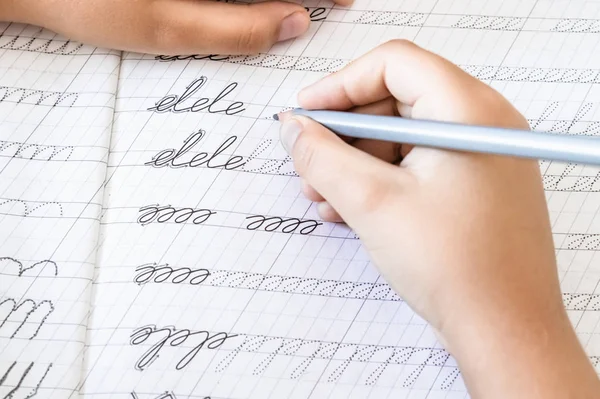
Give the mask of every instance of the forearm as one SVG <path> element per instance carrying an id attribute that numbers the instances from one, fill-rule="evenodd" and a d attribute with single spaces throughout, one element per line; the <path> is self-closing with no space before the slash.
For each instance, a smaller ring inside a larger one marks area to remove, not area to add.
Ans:
<path id="1" fill-rule="evenodd" d="M 507 306 L 496 314 L 486 316 L 483 320 L 497 320 L 494 324 L 465 323 L 447 334 L 446 338 L 458 362 L 466 384 L 474 399 L 518 398 L 537 399 L 575 399 L 600 398 L 600 382 L 577 338 L 563 309 L 551 304 L 543 304 L 536 310 L 536 303 L 526 303 L 528 297 L 524 292 L 523 299 Z"/>
<path id="2" fill-rule="evenodd" d="M 35 23 L 34 14 L 39 7 L 40 0 L 33 4 L 27 0 L 0 0 L 0 21 L 24 23 Z"/>

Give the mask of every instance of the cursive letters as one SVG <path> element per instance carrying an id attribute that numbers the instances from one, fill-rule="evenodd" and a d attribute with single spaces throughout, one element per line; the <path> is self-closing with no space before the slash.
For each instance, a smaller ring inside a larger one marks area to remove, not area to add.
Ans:
<path id="1" fill-rule="evenodd" d="M 157 204 L 142 207 L 139 211 L 141 214 L 138 218 L 137 222 L 142 225 L 146 225 L 153 222 L 160 223 L 165 223 L 171 221 L 178 224 L 186 223 L 191 219 L 192 223 L 197 225 L 206 222 L 210 216 L 216 213 L 207 209 L 179 208 L 175 208 L 169 205 L 165 206 L 160 206 Z"/>
<path id="2" fill-rule="evenodd" d="M 176 113 L 205 111 L 209 113 L 223 113 L 227 115 L 235 115 L 245 111 L 243 102 L 233 102 L 226 107 L 220 109 L 217 104 L 225 99 L 237 87 L 238 83 L 234 82 L 228 85 L 212 100 L 207 97 L 200 98 L 191 105 L 185 106 L 182 104 L 204 87 L 208 80 L 206 77 L 203 76 L 195 80 L 187 87 L 181 96 L 174 94 L 167 95 L 157 102 L 154 107 L 148 108 L 149 111 L 153 111 L 158 113 L 171 112 Z"/>
<path id="3" fill-rule="evenodd" d="M 178 330 L 173 326 L 169 326 L 159 329 L 153 325 L 147 325 L 134 330 L 130 337 L 130 344 L 136 346 L 145 343 L 152 335 L 159 335 L 158 341 L 145 352 L 135 364 L 135 368 L 140 371 L 145 369 L 159 357 L 159 353 L 167 343 L 172 347 L 176 347 L 182 345 L 189 339 L 200 337 L 200 342 L 195 346 L 177 363 L 176 368 L 178 370 L 185 368 L 203 348 L 210 349 L 216 349 L 222 346 L 226 340 L 236 337 L 238 335 L 230 335 L 224 332 L 220 332 L 213 334 L 207 331 L 193 331 L 186 329 Z"/>
<path id="4" fill-rule="evenodd" d="M 155 60 L 162 61 L 190 60 L 203 60 L 220 61 L 224 61 L 228 60 L 231 56 L 225 55 L 210 54 L 212 55 L 175 55 L 171 56 L 165 55 L 159 55 L 155 57 Z"/>
<path id="5" fill-rule="evenodd" d="M 204 166 L 211 169 L 222 168 L 226 170 L 232 170 L 242 167 L 245 163 L 243 157 L 239 156 L 231 156 L 226 162 L 220 163 L 215 160 L 224 152 L 236 142 L 238 136 L 232 136 L 226 139 L 211 156 L 208 152 L 201 152 L 193 156 L 189 161 L 177 162 L 177 160 L 191 150 L 201 141 L 205 134 L 205 131 L 201 130 L 189 136 L 185 141 L 183 145 L 179 150 L 173 149 L 167 149 L 160 152 L 152 158 L 152 161 L 146 162 L 145 165 L 159 168 L 164 167 L 176 168 L 187 167 L 197 167 Z"/>
<path id="6" fill-rule="evenodd" d="M 210 272 L 206 269 L 191 269 L 185 267 L 174 269 L 167 264 L 161 265 L 154 263 L 137 266 L 136 269 L 137 274 L 134 278 L 134 282 L 141 286 L 151 281 L 155 283 L 162 283 L 168 280 L 174 284 L 180 284 L 186 282 L 192 285 L 198 285 L 202 283 L 210 276 Z"/>
<path id="7" fill-rule="evenodd" d="M 289 234 L 295 232 L 299 229 L 299 233 L 303 235 L 307 235 L 313 232 L 321 223 L 314 220 L 303 220 L 295 218 L 268 217 L 260 215 L 246 217 L 246 220 L 252 220 L 246 227 L 249 230 L 256 230 L 261 229 L 268 232 L 272 232 L 280 229 L 281 232 Z"/>
<path id="8" fill-rule="evenodd" d="M 326 13 L 327 9 L 322 7 L 314 8 L 310 9 L 312 8 L 305 7 L 306 11 L 309 12 L 309 16 L 311 21 L 313 22 L 317 22 L 321 21 L 326 20 L 326 16 L 323 15 Z"/>
<path id="9" fill-rule="evenodd" d="M 272 174 L 284 176 L 298 176 L 293 167 L 293 160 L 288 156 L 284 159 L 269 159 L 261 158 L 260 155 L 264 153 L 274 145 L 274 141 L 271 139 L 267 139 L 260 142 L 259 144 L 248 157 L 243 167 L 243 171 L 265 174 Z"/>

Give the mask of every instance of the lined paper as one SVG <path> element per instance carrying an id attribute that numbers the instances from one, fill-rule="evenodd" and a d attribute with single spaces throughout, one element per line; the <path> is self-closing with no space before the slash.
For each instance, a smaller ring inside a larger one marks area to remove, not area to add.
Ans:
<path id="1" fill-rule="evenodd" d="M 353 232 L 343 225 L 320 221 L 314 205 L 301 195 L 299 179 L 278 140 L 278 126 L 270 116 L 295 104 L 297 91 L 390 39 L 405 38 L 442 55 L 501 92 L 527 117 L 535 131 L 596 136 L 600 131 L 600 58 L 595 56 L 599 43 L 600 7 L 595 1 L 522 0 L 494 1 L 441 0 L 409 1 L 359 0 L 348 10 L 324 1 L 305 1 L 314 22 L 302 38 L 274 46 L 268 53 L 244 56 L 210 55 L 153 56 L 93 49 L 27 26 L 5 25 L 0 41 L 0 87 L 0 113 L 1 196 L 0 323 L 0 395 L 7 396 L 25 374 L 20 390 L 23 399 L 37 388 L 37 398 L 245 398 L 464 398 L 468 395 L 455 361 L 436 340 L 430 327 L 408 307 L 378 274 Z M 600 374 L 600 173 L 597 167 L 542 161 L 541 166 L 551 216 L 564 303 L 577 333 L 594 366 Z M 22 304 L 20 320 L 16 317 L 8 298 Z"/>
<path id="2" fill-rule="evenodd" d="M 392 2 L 359 0 L 349 11 L 324 2 L 305 2 L 306 7 L 326 9 L 304 37 L 274 47 L 266 54 L 247 56 L 161 56 L 123 54 L 110 158 L 101 247 L 84 388 L 87 397 L 106 398 L 113 392 L 148 398 L 170 395 L 179 398 L 343 398 L 464 397 L 468 396 L 455 362 L 436 340 L 430 328 L 382 281 L 354 234 L 345 227 L 320 221 L 313 205 L 300 194 L 300 182 L 278 141 L 278 125 L 269 116 L 294 105 L 297 91 L 388 40 L 402 37 L 441 54 L 505 94 L 529 119 L 536 130 L 595 135 L 597 130 L 597 83 L 600 61 L 592 55 L 598 43 L 593 18 L 600 15 L 592 2 L 572 5 L 568 20 L 562 18 L 565 2 L 539 1 L 446 1 Z M 557 247 L 565 302 L 580 337 L 597 368 L 600 351 L 600 302 L 598 248 L 598 169 L 589 167 L 542 162 Z"/>
<path id="3" fill-rule="evenodd" d="M 93 278 L 102 206 L 102 187 L 105 179 L 120 57 L 120 53 L 84 46 L 35 27 L 3 23 L 0 29 L 0 398 L 76 398 L 81 377 Z"/>

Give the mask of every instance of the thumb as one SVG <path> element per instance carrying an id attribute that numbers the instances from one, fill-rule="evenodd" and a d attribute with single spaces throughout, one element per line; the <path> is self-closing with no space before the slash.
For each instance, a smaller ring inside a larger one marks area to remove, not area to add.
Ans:
<path id="1" fill-rule="evenodd" d="M 220 43 L 214 45 L 229 53 L 249 54 L 268 50 L 273 44 L 300 36 L 308 30 L 310 22 L 310 18 L 304 7 L 297 4 L 277 1 L 272 1 L 245 5 L 221 3 L 211 4 L 207 2 L 202 4 L 212 8 L 211 12 L 207 14 L 213 22 L 214 28 L 210 30 Z"/>
<path id="2" fill-rule="evenodd" d="M 310 18 L 305 8 L 297 4 L 279 1 L 271 1 L 252 4 L 235 4 L 222 2 L 198 0 L 163 0 L 154 17 L 157 21 L 152 26 L 161 26 L 161 29 L 155 29 L 158 43 L 148 52 L 165 51 L 171 54 L 225 54 L 229 55 L 252 54 L 268 50 L 274 43 L 300 36 L 309 29 Z"/>
<path id="3" fill-rule="evenodd" d="M 360 229 L 360 225 L 392 199 L 402 188 L 409 174 L 398 167 L 387 163 L 349 145 L 332 132 L 309 118 L 298 116 L 288 117 L 282 116 L 282 123 L 280 134 L 282 145 L 293 159 L 295 168 L 298 174 L 324 198 L 338 213 L 346 223 L 356 230 Z"/>

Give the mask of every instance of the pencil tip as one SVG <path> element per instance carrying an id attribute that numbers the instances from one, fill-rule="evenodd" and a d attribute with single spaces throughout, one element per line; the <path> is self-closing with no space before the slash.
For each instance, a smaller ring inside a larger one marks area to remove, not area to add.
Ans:
<path id="1" fill-rule="evenodd" d="M 273 117 L 274 120 L 279 121 L 279 116 L 278 114 L 274 114 Z"/>

